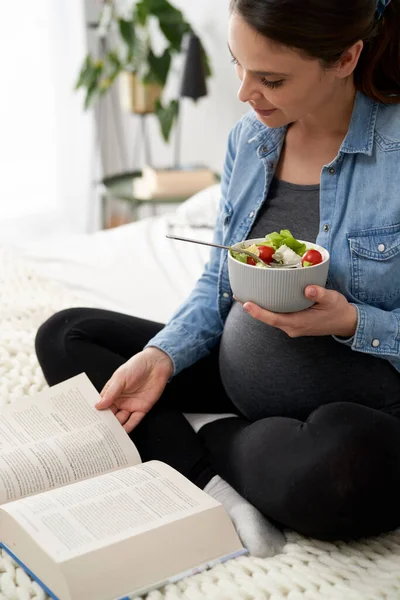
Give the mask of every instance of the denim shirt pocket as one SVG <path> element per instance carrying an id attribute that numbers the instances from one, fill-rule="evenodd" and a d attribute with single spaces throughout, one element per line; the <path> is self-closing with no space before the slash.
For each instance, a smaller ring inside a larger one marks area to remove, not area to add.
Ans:
<path id="1" fill-rule="evenodd" d="M 390 226 L 370 229 L 348 234 L 351 255 L 352 289 L 353 296 L 363 302 L 376 305 L 382 308 L 391 309 L 396 300 L 400 298 L 400 223 Z"/>

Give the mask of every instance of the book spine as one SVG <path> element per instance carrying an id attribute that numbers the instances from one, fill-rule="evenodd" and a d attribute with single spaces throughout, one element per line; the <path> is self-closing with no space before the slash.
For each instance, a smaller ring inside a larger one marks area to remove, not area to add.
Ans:
<path id="1" fill-rule="evenodd" d="M 202 573 L 203 572 L 210 569 L 219 564 L 222 564 L 228 561 L 248 554 L 248 550 L 244 548 L 242 549 L 230 554 L 218 558 L 187 570 L 176 575 L 141 589 L 135 591 L 135 596 L 141 596 L 150 592 L 168 585 L 176 583 L 187 577 Z M 116 598 L 113 600 L 130 600 L 130 596 L 125 596 L 123 597 Z"/>
<path id="2" fill-rule="evenodd" d="M 49 597 L 53 600 L 59 600 L 59 598 L 39 579 L 20 559 L 4 544 L 0 542 L 0 549 L 2 549 L 29 575 L 32 579 L 38 583 L 38 584 Z"/>

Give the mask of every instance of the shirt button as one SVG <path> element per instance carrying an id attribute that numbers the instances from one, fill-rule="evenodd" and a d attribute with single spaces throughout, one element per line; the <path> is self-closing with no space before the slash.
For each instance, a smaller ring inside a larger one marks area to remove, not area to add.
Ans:
<path id="1" fill-rule="evenodd" d="M 375 338 L 372 342 L 372 346 L 375 348 L 378 348 L 380 345 L 380 340 L 376 339 Z"/>
<path id="2" fill-rule="evenodd" d="M 330 175 L 335 175 L 336 173 L 336 169 L 332 167 L 328 169 L 328 171 Z"/>
<path id="3" fill-rule="evenodd" d="M 378 251 L 380 252 L 384 252 L 385 250 L 385 245 L 383 244 L 379 244 L 378 247 Z"/>
<path id="4" fill-rule="evenodd" d="M 325 232 L 329 232 L 330 228 L 329 224 L 325 224 L 323 227 L 323 231 Z"/>
<path id="5" fill-rule="evenodd" d="M 253 218 L 255 214 L 254 210 L 253 212 L 252 210 L 249 215 L 250 218 Z"/>
<path id="6" fill-rule="evenodd" d="M 230 294 L 228 292 L 224 292 L 223 295 L 224 298 L 228 299 L 230 298 Z"/>

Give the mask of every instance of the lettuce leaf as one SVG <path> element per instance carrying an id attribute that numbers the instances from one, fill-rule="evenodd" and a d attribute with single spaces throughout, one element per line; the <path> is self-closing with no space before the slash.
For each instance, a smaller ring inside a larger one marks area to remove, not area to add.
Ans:
<path id="1" fill-rule="evenodd" d="M 285 244 L 300 256 L 302 257 L 303 255 L 306 251 L 306 244 L 300 242 L 294 238 L 292 237 L 287 237 L 284 242 Z"/>
<path id="2" fill-rule="evenodd" d="M 272 233 L 266 236 L 265 239 L 267 244 L 271 246 L 276 250 L 282 245 L 283 241 L 283 237 L 277 232 L 272 232 Z"/>
<path id="3" fill-rule="evenodd" d="M 271 234 L 267 235 L 265 239 L 267 244 L 273 246 L 274 249 L 277 250 L 284 244 L 290 248 L 300 256 L 303 256 L 306 250 L 306 244 L 300 242 L 294 238 L 289 230 L 281 230 L 280 233 L 276 232 L 272 232 Z"/>
<path id="4" fill-rule="evenodd" d="M 240 262 L 247 264 L 247 256 L 246 254 L 231 250 L 230 250 L 232 257 Z"/>

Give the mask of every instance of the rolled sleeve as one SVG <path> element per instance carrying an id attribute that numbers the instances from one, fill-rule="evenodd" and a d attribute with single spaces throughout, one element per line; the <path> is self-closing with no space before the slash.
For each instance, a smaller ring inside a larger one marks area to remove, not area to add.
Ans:
<path id="1" fill-rule="evenodd" d="M 384 358 L 400 358 L 400 314 L 396 311 L 385 311 L 381 309 L 367 305 L 355 305 L 358 312 L 358 323 L 352 346 L 355 351 L 366 352 Z"/>
<path id="2" fill-rule="evenodd" d="M 188 366 L 194 363 L 208 353 L 207 345 L 211 342 L 211 346 L 217 343 L 219 338 L 219 332 L 215 337 L 215 341 L 210 339 L 204 340 L 196 339 L 188 330 L 177 323 L 172 322 L 166 328 L 162 330 L 153 338 L 149 342 L 144 348 L 155 347 L 166 353 L 170 358 L 173 364 L 173 372 L 171 378 Z"/>
<path id="3" fill-rule="evenodd" d="M 337 341 L 349 346 L 355 351 L 366 353 L 388 360 L 400 371 L 400 310 L 387 311 L 368 305 L 360 304 L 352 304 L 356 307 L 358 314 L 358 321 L 356 331 L 353 337 L 348 339 L 339 338 L 334 336 Z"/>
<path id="4" fill-rule="evenodd" d="M 200 279 L 187 299 L 177 310 L 166 325 L 145 347 L 155 347 L 163 351 L 171 358 L 173 365 L 173 376 L 196 362 L 207 355 L 217 344 L 222 335 L 223 323 L 218 307 L 218 286 L 221 252 L 221 248 L 212 248 L 210 258 Z M 221 199 L 214 232 L 214 242 L 222 245 L 223 227 L 223 221 L 225 217 L 225 204 L 233 168 L 236 158 L 236 148 L 241 127 L 240 121 L 230 133 L 221 184 Z"/>

